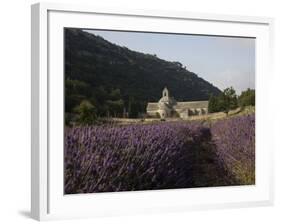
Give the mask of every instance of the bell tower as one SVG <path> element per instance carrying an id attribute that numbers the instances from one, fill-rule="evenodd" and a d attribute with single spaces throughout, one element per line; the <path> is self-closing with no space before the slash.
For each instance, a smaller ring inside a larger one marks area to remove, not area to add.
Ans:
<path id="1" fill-rule="evenodd" d="M 169 98 L 169 92 L 167 88 L 168 87 L 165 87 L 162 92 L 162 97 L 165 98 Z"/>

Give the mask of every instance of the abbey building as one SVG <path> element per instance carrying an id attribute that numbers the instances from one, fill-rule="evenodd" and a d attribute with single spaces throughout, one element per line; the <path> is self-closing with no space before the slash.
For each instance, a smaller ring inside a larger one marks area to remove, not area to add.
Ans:
<path id="1" fill-rule="evenodd" d="M 181 102 L 177 102 L 173 97 L 169 96 L 169 92 L 167 88 L 165 87 L 162 93 L 162 98 L 157 102 L 149 102 L 146 109 L 147 113 L 148 116 L 155 117 L 165 118 L 170 117 L 179 117 L 185 119 L 189 117 L 190 116 L 196 116 L 206 114 L 208 113 L 208 101 L 197 101 Z"/>

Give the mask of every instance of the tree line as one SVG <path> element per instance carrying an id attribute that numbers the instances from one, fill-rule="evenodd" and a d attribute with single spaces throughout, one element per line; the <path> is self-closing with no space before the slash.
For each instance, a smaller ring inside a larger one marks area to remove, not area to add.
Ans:
<path id="1" fill-rule="evenodd" d="M 209 99 L 208 109 L 209 113 L 220 112 L 224 112 L 228 114 L 229 111 L 235 109 L 239 107 L 243 109 L 246 106 L 255 106 L 255 90 L 249 88 L 241 93 L 238 97 L 233 87 L 230 87 L 225 89 L 217 96 L 211 95 Z"/>
<path id="2" fill-rule="evenodd" d="M 71 123 L 86 124 L 92 124 L 97 122 L 104 118 L 118 117 L 121 118 L 135 118 L 139 117 L 141 113 L 144 113 L 146 105 L 146 102 L 140 100 L 136 97 L 133 96 L 123 97 L 119 88 L 106 87 L 101 85 L 96 88 L 92 88 L 91 85 L 79 80 L 65 79 L 65 121 L 66 125 L 70 125 Z"/>

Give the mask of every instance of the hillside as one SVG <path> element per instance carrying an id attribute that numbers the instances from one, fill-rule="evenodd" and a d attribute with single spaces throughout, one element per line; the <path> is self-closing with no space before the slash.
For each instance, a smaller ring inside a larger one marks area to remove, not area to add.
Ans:
<path id="1" fill-rule="evenodd" d="M 158 101 L 161 96 L 162 90 L 166 85 L 173 96 L 179 101 L 204 100 L 209 99 L 210 94 L 217 95 L 221 92 L 219 89 L 203 79 L 199 77 L 194 73 L 189 71 L 178 62 L 171 62 L 163 60 L 154 55 L 146 54 L 133 51 L 125 47 L 122 47 L 109 42 L 101 37 L 85 32 L 80 29 L 73 29 L 67 28 L 65 31 L 65 72 L 66 112 L 71 113 L 78 104 L 84 99 L 88 100 L 97 107 L 99 115 L 104 115 L 109 107 L 119 106 L 118 113 L 121 113 L 123 106 L 128 111 L 131 109 L 140 112 L 144 112 L 147 102 L 152 101 Z"/>

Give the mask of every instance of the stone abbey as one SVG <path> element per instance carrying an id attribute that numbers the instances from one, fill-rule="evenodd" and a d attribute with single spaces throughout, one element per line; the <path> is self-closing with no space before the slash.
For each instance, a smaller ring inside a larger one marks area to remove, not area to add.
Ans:
<path id="1" fill-rule="evenodd" d="M 187 119 L 188 117 L 193 116 L 203 115 L 208 113 L 208 101 L 195 101 L 181 102 L 177 102 L 174 98 L 169 95 L 169 90 L 165 87 L 162 93 L 162 98 L 157 102 L 149 102 L 147 105 L 146 112 L 147 110 L 147 115 L 153 117 L 159 117 L 163 119 L 165 118 L 172 117 L 179 117 L 183 119 Z"/>

